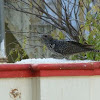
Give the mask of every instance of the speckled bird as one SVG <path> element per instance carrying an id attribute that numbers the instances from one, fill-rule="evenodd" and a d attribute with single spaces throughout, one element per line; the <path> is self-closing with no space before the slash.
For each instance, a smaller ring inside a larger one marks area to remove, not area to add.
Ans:
<path id="1" fill-rule="evenodd" d="M 44 43 L 50 51 L 52 51 L 56 53 L 58 53 L 64 56 L 68 55 L 72 55 L 77 53 L 86 52 L 90 52 L 88 51 L 95 52 L 100 52 L 100 50 L 95 50 L 92 45 L 83 44 L 73 41 L 60 40 L 54 39 L 49 35 L 42 35 L 41 38 Z"/>

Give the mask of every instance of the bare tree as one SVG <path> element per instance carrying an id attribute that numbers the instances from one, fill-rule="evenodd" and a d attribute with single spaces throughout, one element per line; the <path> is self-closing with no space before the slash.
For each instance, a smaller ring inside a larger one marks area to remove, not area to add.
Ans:
<path id="1" fill-rule="evenodd" d="M 83 10 L 81 6 L 80 7 L 80 2 L 77 0 L 51 0 L 49 1 L 51 2 L 53 6 L 51 7 L 48 2 L 49 0 L 28 0 L 27 2 L 24 0 L 16 0 L 16 2 L 17 6 L 13 5 L 13 3 L 11 3 L 11 0 L 6 0 L 6 7 L 7 7 L 14 10 L 35 16 L 44 21 L 57 28 L 62 31 L 69 37 L 70 37 L 70 39 L 75 41 L 79 41 L 79 35 L 83 35 L 79 33 L 83 33 L 81 31 L 80 24 L 83 23 L 83 22 L 79 20 L 79 16 L 78 15 L 80 10 Z M 30 11 L 26 9 L 22 9 L 22 7 L 17 3 L 20 2 L 24 4 L 22 5 L 26 5 L 29 9 L 30 7 Z M 74 24 L 78 27 L 73 26 L 73 22 L 77 24 Z M 32 13 L 32 9 L 34 10 Z"/>

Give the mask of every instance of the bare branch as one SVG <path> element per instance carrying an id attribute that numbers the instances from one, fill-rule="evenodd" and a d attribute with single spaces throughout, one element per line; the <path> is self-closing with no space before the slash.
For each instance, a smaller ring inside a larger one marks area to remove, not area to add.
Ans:
<path id="1" fill-rule="evenodd" d="M 40 19 L 59 29 L 60 30 L 62 30 L 66 32 L 66 34 L 68 34 L 73 40 L 78 41 L 79 41 L 78 36 L 79 38 L 79 31 L 80 29 L 80 32 L 81 30 L 80 26 L 80 22 L 78 18 L 79 9 L 81 9 L 83 12 L 84 14 L 84 12 L 83 8 L 79 6 L 79 3 L 77 3 L 77 0 L 74 1 L 74 3 L 70 0 L 57 0 L 57 2 L 61 7 L 61 12 L 58 7 L 53 0 L 51 0 L 52 3 L 56 10 L 56 11 L 51 7 L 49 5 L 45 0 L 40 0 L 42 4 L 43 3 L 42 7 L 36 0 L 28 0 L 28 2 L 27 2 L 24 0 L 18 0 L 18 1 L 23 3 L 24 4 L 28 7 L 30 8 L 30 3 L 31 5 L 31 7 L 35 9 L 32 13 L 32 11 L 28 11 L 24 9 L 17 4 L 17 7 L 16 7 L 11 3 L 7 2 L 7 5 L 5 6 L 9 6 L 7 7 L 16 11 L 22 12 L 26 14 L 29 14 L 35 16 Z M 75 26 L 74 28 L 71 22 L 73 21 L 70 19 L 75 19 L 75 21 L 77 25 L 80 28 L 77 31 L 75 28 Z M 74 16 L 76 17 L 72 18 L 73 11 L 74 12 Z M 49 9 L 53 14 L 49 13 L 48 10 Z M 71 4 L 72 6 L 70 9 Z M 59 21 L 60 19 L 61 23 Z M 86 6 L 84 3 L 83 4 Z M 66 3 L 67 1 L 67 5 Z"/>

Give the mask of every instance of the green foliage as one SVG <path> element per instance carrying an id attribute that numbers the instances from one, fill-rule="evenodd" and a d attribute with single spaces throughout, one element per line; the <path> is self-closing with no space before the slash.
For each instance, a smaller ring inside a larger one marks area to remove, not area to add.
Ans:
<path id="1" fill-rule="evenodd" d="M 27 55 L 25 51 L 24 50 L 26 42 L 26 39 L 24 39 L 23 46 L 22 47 L 18 44 L 15 45 L 15 49 L 14 47 L 11 51 L 10 49 L 9 55 L 12 57 L 13 61 L 13 62 L 20 61 L 20 60 L 25 58 Z M 13 58 L 14 55 L 17 55 L 16 59 L 15 57 Z"/>
<path id="2" fill-rule="evenodd" d="M 85 42 L 82 37 L 84 36 L 80 36 L 80 43 L 84 43 L 84 42 L 91 45 L 94 45 L 94 48 L 98 50 L 100 50 L 100 11 L 99 7 L 95 5 L 96 6 L 91 7 L 93 8 L 88 12 L 87 13 L 86 18 L 86 22 L 84 26 L 84 28 L 82 25 L 84 31 L 86 31 L 90 34 L 87 36 L 88 35 L 85 36 L 86 40 Z M 100 53 L 88 52 L 90 53 L 81 53 L 83 54 L 76 55 L 73 57 L 71 58 L 74 59 L 78 59 L 76 58 L 83 59 L 97 60 L 100 60 Z M 83 55 L 83 58 L 82 57 Z"/>
<path id="3" fill-rule="evenodd" d="M 25 57 L 26 56 L 27 56 L 24 50 L 18 45 L 16 45 L 15 48 L 14 48 L 10 51 L 9 55 L 12 56 L 16 54 L 17 56 L 17 58 L 13 58 L 14 62 L 19 61 Z"/>
<path id="4" fill-rule="evenodd" d="M 43 44 L 43 52 L 45 52 L 46 48 L 45 44 L 44 46 Z"/>
<path id="5" fill-rule="evenodd" d="M 89 35 L 86 41 L 88 44 L 91 44 L 95 46 L 95 50 L 96 49 L 100 50 L 100 8 L 99 10 L 97 6 L 93 6 L 93 7 L 87 14 L 86 19 L 86 23 L 84 28 L 85 28 L 86 31 L 86 27 L 89 27 L 89 31 L 88 29 L 89 32 Z M 87 53 L 86 57 L 87 55 L 87 59 L 98 60 L 100 60 L 100 53 L 96 53 L 90 52 L 92 53 Z"/>

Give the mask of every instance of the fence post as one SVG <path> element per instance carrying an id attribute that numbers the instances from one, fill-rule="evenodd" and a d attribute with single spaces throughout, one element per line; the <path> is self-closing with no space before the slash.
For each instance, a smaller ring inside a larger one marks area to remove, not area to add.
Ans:
<path id="1" fill-rule="evenodd" d="M 6 62 L 7 58 L 6 60 L 5 46 L 5 31 L 4 18 L 4 0 L 0 0 L 0 62 Z"/>

